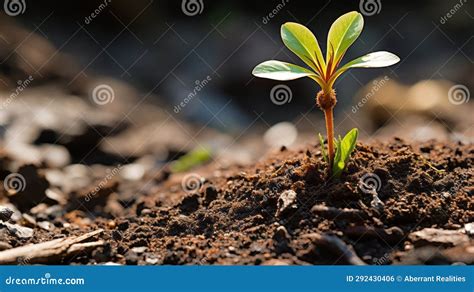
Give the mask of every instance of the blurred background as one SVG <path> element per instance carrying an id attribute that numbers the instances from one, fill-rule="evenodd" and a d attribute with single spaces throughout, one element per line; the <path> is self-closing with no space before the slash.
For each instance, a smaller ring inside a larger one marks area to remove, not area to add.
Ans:
<path id="1" fill-rule="evenodd" d="M 470 98 L 474 84 L 474 5 L 467 0 L 451 1 L 303 1 L 289 0 L 267 1 L 160 1 L 156 0 L 52 1 L 5 0 L 0 18 L 0 60 L 1 134 L 4 150 L 13 161 L 49 163 L 57 168 L 71 163 L 90 164 L 112 164 L 139 161 L 144 165 L 152 164 L 151 160 L 169 161 L 203 144 L 226 158 L 222 161 L 252 162 L 269 148 L 315 141 L 316 134 L 324 131 L 323 115 L 315 105 L 315 96 L 319 88 L 309 78 L 284 83 L 254 78 L 251 74 L 253 67 L 264 60 L 273 59 L 302 64 L 282 43 L 279 35 L 282 22 L 293 21 L 306 25 L 315 33 L 324 51 L 327 32 L 334 19 L 346 12 L 356 10 L 364 14 L 365 26 L 363 33 L 346 55 L 346 61 L 372 51 L 387 50 L 400 56 L 401 62 L 389 68 L 353 70 L 342 76 L 335 85 L 339 99 L 335 115 L 336 131 L 341 134 L 356 126 L 365 140 L 386 140 L 395 136 L 417 141 L 432 139 L 473 142 L 473 107 Z"/>

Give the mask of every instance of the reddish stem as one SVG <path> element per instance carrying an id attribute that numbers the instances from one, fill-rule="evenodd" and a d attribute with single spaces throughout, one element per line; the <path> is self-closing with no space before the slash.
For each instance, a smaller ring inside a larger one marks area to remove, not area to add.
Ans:
<path id="1" fill-rule="evenodd" d="M 329 108 L 329 109 L 324 110 L 326 126 L 327 135 L 328 151 L 329 164 L 328 169 L 328 173 L 331 174 L 333 162 L 334 160 L 334 135 L 333 114 L 333 108 Z"/>

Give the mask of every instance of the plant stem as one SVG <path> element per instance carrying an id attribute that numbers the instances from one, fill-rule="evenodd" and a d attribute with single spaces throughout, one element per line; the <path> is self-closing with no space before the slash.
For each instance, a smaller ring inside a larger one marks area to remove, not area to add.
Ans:
<path id="1" fill-rule="evenodd" d="M 334 160 L 334 135 L 333 114 L 333 108 L 329 108 L 329 109 L 324 110 L 326 126 L 327 135 L 328 151 L 329 164 L 328 167 L 328 173 L 331 174 L 333 162 Z"/>
<path id="2" fill-rule="evenodd" d="M 316 99 L 318 105 L 320 109 L 324 112 L 325 116 L 326 129 L 327 133 L 328 153 L 328 175 L 331 175 L 334 158 L 334 134 L 333 113 L 333 109 L 337 102 L 336 95 L 335 91 L 332 88 L 324 86 L 318 93 Z"/>

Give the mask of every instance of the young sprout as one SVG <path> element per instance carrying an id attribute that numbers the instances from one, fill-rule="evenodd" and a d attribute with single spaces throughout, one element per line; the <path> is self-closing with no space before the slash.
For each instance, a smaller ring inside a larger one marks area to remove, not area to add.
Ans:
<path id="1" fill-rule="evenodd" d="M 281 37 L 286 47 L 299 57 L 310 69 L 293 64 L 274 60 L 265 61 L 254 68 L 252 74 L 257 77 L 265 78 L 282 81 L 292 80 L 304 77 L 308 77 L 314 80 L 321 88 L 316 97 L 317 104 L 324 113 L 325 117 L 327 136 L 327 154 L 324 150 L 322 154 L 327 156 L 328 166 L 328 173 L 336 176 L 340 176 L 353 149 L 357 138 L 357 129 L 351 130 L 343 139 L 335 140 L 334 136 L 333 109 L 337 102 L 334 84 L 337 78 L 350 68 L 373 68 L 390 66 L 401 60 L 395 55 L 385 51 L 373 52 L 355 59 L 341 66 L 341 62 L 347 50 L 359 36 L 363 28 L 364 21 L 362 15 L 356 11 L 352 11 L 341 16 L 331 25 L 327 39 L 327 49 L 325 59 L 316 38 L 310 30 L 301 24 L 289 22 L 282 25 L 281 30 Z"/>
<path id="2" fill-rule="evenodd" d="M 184 172 L 189 170 L 194 167 L 204 164 L 212 158 L 212 152 L 210 148 L 200 146 L 200 147 L 194 149 L 188 153 L 182 156 L 170 165 L 170 170 L 175 173 L 178 172 Z"/>

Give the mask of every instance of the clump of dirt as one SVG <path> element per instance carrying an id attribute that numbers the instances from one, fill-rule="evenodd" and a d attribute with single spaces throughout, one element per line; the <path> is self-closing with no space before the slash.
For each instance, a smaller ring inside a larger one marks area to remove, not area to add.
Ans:
<path id="1" fill-rule="evenodd" d="M 473 245 L 472 234 L 467 231 L 470 222 L 474 222 L 473 171 L 474 148 L 470 145 L 437 143 L 411 144 L 398 139 L 385 144 L 358 144 L 342 178 L 327 180 L 326 167 L 319 146 L 311 145 L 298 150 L 281 149 L 251 166 L 236 166 L 223 169 L 212 164 L 191 175 L 158 175 L 164 179 L 140 182 L 136 185 L 153 184 L 147 190 L 119 187 L 100 211 L 101 217 L 92 218 L 85 213 L 79 214 L 86 222 L 80 226 L 60 215 L 52 219 L 58 227 L 53 231 L 37 230 L 35 237 L 25 241 L 18 241 L 10 237 L 9 245 L 17 246 L 85 232 L 99 228 L 106 229 L 101 239 L 106 243 L 92 252 L 76 256 L 71 262 L 87 264 L 110 262 L 129 264 L 362 264 L 425 263 L 436 258 L 435 263 L 474 262 L 473 256 L 463 256 L 460 244 Z M 445 231 L 458 232 L 461 238 L 451 245 L 448 239 L 430 238 Z M 119 198 L 130 197 L 129 192 L 141 192 L 141 196 L 127 205 Z M 115 220 L 107 208 L 120 205 L 119 211 L 114 212 Z M 417 244 L 411 235 L 414 231 L 424 244 Z M 429 243 L 444 240 L 435 250 Z M 424 233 L 427 228 L 442 230 L 437 233 Z M 186 180 L 191 178 L 195 180 L 190 188 Z"/>

